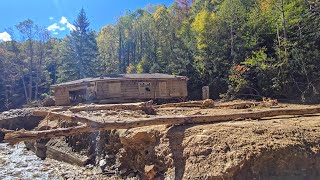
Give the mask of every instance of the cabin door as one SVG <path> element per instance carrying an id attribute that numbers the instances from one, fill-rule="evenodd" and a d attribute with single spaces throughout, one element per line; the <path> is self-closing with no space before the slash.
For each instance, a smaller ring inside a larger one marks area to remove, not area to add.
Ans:
<path id="1" fill-rule="evenodd" d="M 153 94 L 154 90 L 152 88 L 151 82 L 140 82 L 138 83 L 139 89 L 139 94 L 141 98 L 153 98 Z"/>

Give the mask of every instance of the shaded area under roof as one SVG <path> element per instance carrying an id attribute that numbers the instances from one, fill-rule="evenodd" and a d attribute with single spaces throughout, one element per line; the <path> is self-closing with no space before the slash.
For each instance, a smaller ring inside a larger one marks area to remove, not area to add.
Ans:
<path id="1" fill-rule="evenodd" d="M 87 83 L 96 81 L 113 80 L 118 80 L 125 79 L 123 80 L 138 79 L 186 79 L 188 78 L 184 76 L 168 75 L 170 74 L 155 73 L 151 74 L 146 73 L 142 74 L 118 74 L 108 75 L 103 77 L 93 78 L 86 78 L 73 81 L 52 85 L 51 87 L 65 86 L 72 85 L 86 84 Z"/>

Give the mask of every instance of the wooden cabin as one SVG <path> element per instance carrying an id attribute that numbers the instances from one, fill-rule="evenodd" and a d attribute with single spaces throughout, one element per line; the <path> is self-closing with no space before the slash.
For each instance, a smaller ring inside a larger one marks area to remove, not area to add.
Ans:
<path id="1" fill-rule="evenodd" d="M 131 102 L 139 100 L 179 100 L 177 99 L 184 100 L 187 96 L 187 82 L 188 78 L 184 76 L 179 76 L 155 73 L 156 74 L 125 74 L 113 75 L 97 78 L 87 78 L 64 83 L 58 84 L 51 86 L 54 92 L 54 94 L 56 105 L 68 105 L 72 103 L 81 102 L 95 101 L 107 103 L 112 103 Z"/>

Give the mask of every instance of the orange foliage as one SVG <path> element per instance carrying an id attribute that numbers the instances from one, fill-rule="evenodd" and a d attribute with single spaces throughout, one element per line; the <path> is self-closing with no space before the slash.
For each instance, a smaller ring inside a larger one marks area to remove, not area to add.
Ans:
<path id="1" fill-rule="evenodd" d="M 261 11 L 266 12 L 270 7 L 272 3 L 272 0 L 261 0 L 260 3 L 260 7 Z"/>

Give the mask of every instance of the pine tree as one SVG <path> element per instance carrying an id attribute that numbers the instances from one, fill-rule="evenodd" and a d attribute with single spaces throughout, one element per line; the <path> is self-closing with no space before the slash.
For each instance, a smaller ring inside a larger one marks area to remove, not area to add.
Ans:
<path id="1" fill-rule="evenodd" d="M 60 69 L 60 76 L 59 81 L 65 81 L 79 79 L 89 77 L 94 77 L 98 75 L 99 65 L 97 56 L 98 54 L 98 49 L 96 41 L 96 37 L 95 32 L 89 29 L 90 22 L 88 20 L 84 9 L 81 9 L 80 13 L 74 23 L 75 29 L 71 31 L 71 35 L 66 37 L 63 49 L 62 66 Z"/>

